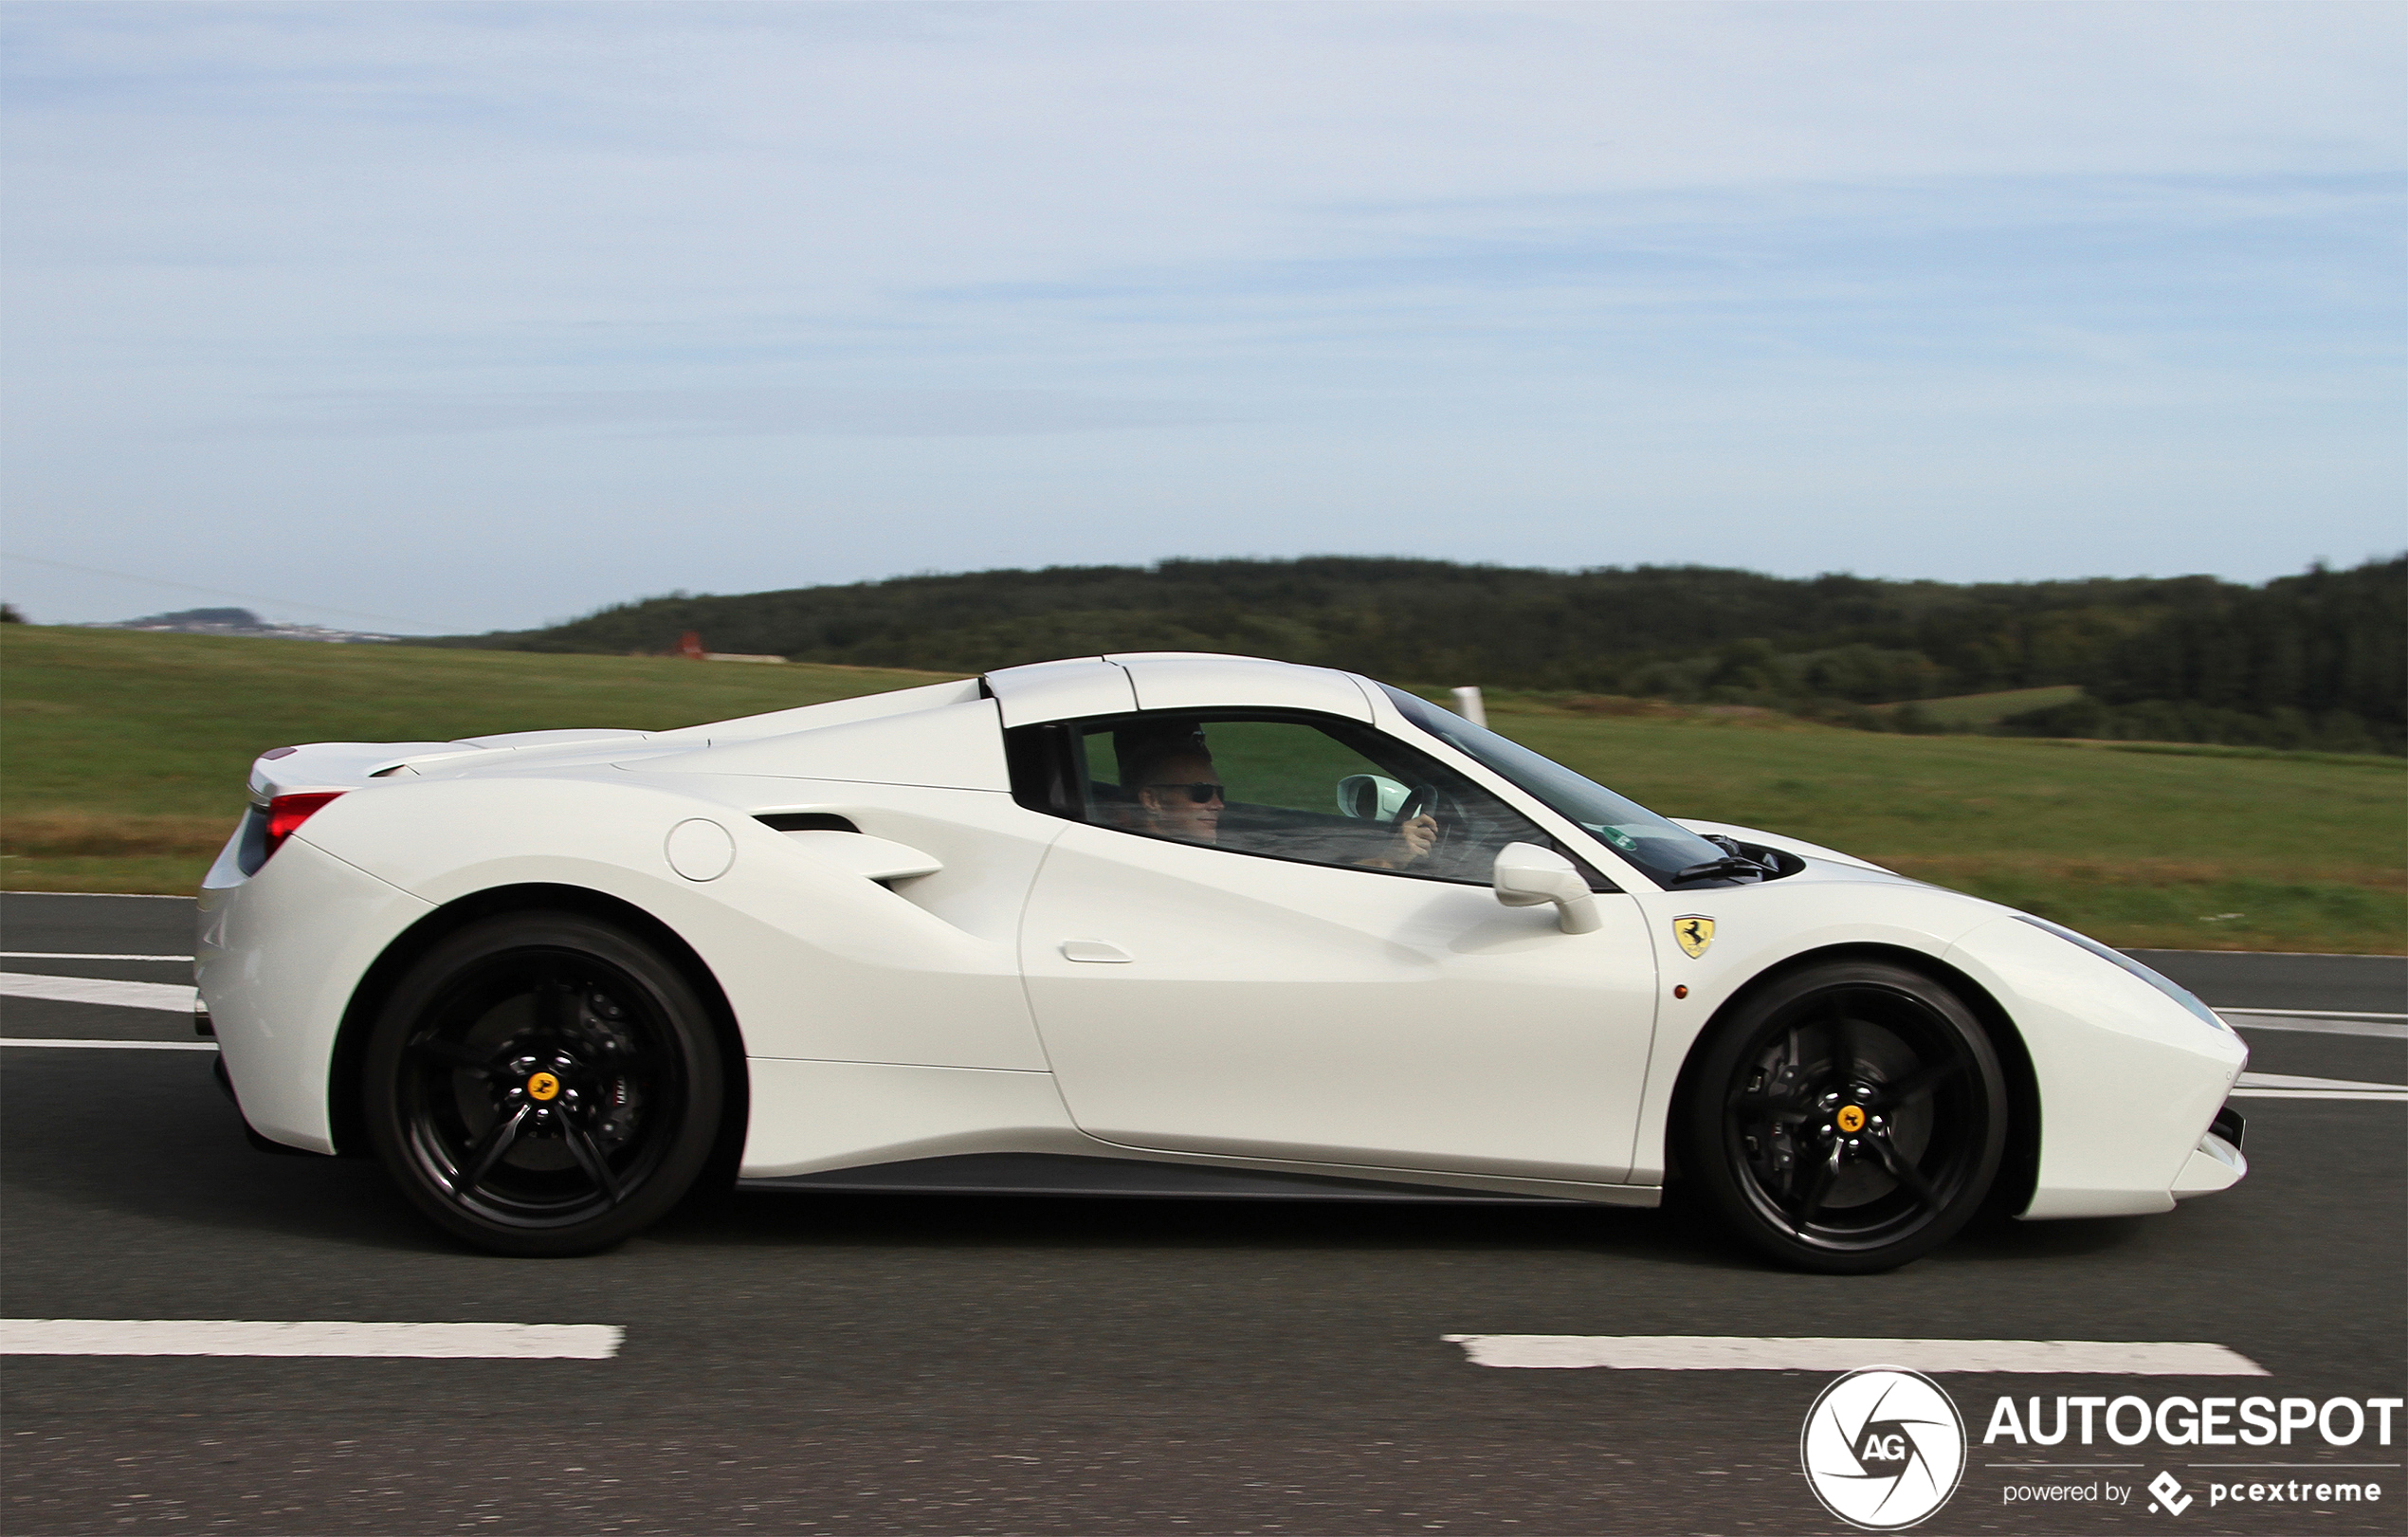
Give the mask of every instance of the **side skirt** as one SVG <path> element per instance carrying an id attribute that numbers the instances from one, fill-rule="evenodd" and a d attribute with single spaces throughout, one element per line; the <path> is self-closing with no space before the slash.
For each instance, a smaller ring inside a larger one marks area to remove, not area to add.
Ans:
<path id="1" fill-rule="evenodd" d="M 1564 1198 L 1487 1193 L 1444 1187 L 1154 1161 L 1034 1153 L 991 1153 L 946 1156 L 793 1176 L 739 1180 L 739 1189 L 812 1193 L 936 1193 L 963 1195 L 1170 1198 L 1322 1200 L 1558 1207 L 1588 1206 L 1599 1203 Z"/>

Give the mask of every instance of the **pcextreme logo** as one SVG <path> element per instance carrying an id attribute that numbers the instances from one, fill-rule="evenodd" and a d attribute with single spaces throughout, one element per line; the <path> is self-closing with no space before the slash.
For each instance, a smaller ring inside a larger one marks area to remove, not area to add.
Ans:
<path id="1" fill-rule="evenodd" d="M 1875 1366 L 1850 1373 L 1828 1385 L 1811 1406 L 1801 1433 L 1800 1453 L 1803 1473 L 1819 1501 L 1836 1517 L 1860 1528 L 1888 1531 L 1912 1527 L 1942 1508 L 1958 1487 L 1966 1464 L 1967 1441 L 1962 1420 L 1948 1395 L 1927 1377 L 1906 1369 Z"/>

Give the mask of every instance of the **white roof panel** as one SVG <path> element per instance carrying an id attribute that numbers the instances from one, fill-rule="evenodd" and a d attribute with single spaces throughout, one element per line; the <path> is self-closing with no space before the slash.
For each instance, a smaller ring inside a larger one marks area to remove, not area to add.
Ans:
<path id="1" fill-rule="evenodd" d="M 1117 653 L 1106 659 L 1125 668 L 1133 682 L 1140 710 L 1242 707 L 1266 707 L 1305 709 L 1367 722 L 1375 719 L 1369 700 L 1352 675 L 1332 669 L 1257 658 L 1209 653 Z"/>
<path id="2" fill-rule="evenodd" d="M 1100 656 L 1034 664 L 998 669 L 985 674 L 985 684 L 1000 707 L 1004 727 L 1090 716 L 1123 713 L 1138 707 L 1127 670 Z"/>

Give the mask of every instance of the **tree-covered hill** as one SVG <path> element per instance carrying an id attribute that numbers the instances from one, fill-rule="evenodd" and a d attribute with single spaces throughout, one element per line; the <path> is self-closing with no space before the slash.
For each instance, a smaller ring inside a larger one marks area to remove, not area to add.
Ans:
<path id="1" fill-rule="evenodd" d="M 721 596 L 678 595 L 619 605 L 551 629 L 459 638 L 450 644 L 556 651 L 664 652 L 692 631 L 712 650 L 867 666 L 963 670 L 1108 650 L 1193 650 L 1247 652 L 1432 683 L 1760 704 L 1912 725 L 1913 711 L 1876 716 L 1854 707 L 2051 685 L 2082 684 L 2088 696 L 2005 729 L 2399 750 L 2407 688 L 2408 558 L 2245 586 L 2203 576 L 1958 585 L 1826 576 L 1803 580 L 1697 566 L 1547 571 L 1400 558 L 1322 557 L 1292 560 L 1170 560 L 1156 566 L 1008 570 Z"/>

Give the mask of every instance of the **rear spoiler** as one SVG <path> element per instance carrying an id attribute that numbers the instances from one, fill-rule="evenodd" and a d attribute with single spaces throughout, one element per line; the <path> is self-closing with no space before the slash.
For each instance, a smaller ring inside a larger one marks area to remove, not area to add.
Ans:
<path id="1" fill-rule="evenodd" d="M 322 742 L 275 748 L 260 756 L 251 766 L 247 786 L 252 802 L 264 806 L 279 796 L 342 792 L 360 787 L 370 779 L 414 771 L 415 764 L 532 748 L 649 741 L 653 734 L 636 730 L 579 728 L 517 733 L 448 741 L 388 742 Z"/>
<path id="2" fill-rule="evenodd" d="M 931 709 L 981 697 L 982 686 L 976 678 L 850 698 L 660 732 L 620 728 L 569 728 L 528 731 L 441 741 L 311 743 L 272 749 L 253 761 L 248 783 L 251 799 L 262 806 L 283 795 L 345 792 L 380 777 L 415 775 L 420 765 L 457 762 L 502 753 L 562 750 L 564 757 L 648 745 L 651 753 L 710 747 Z"/>

